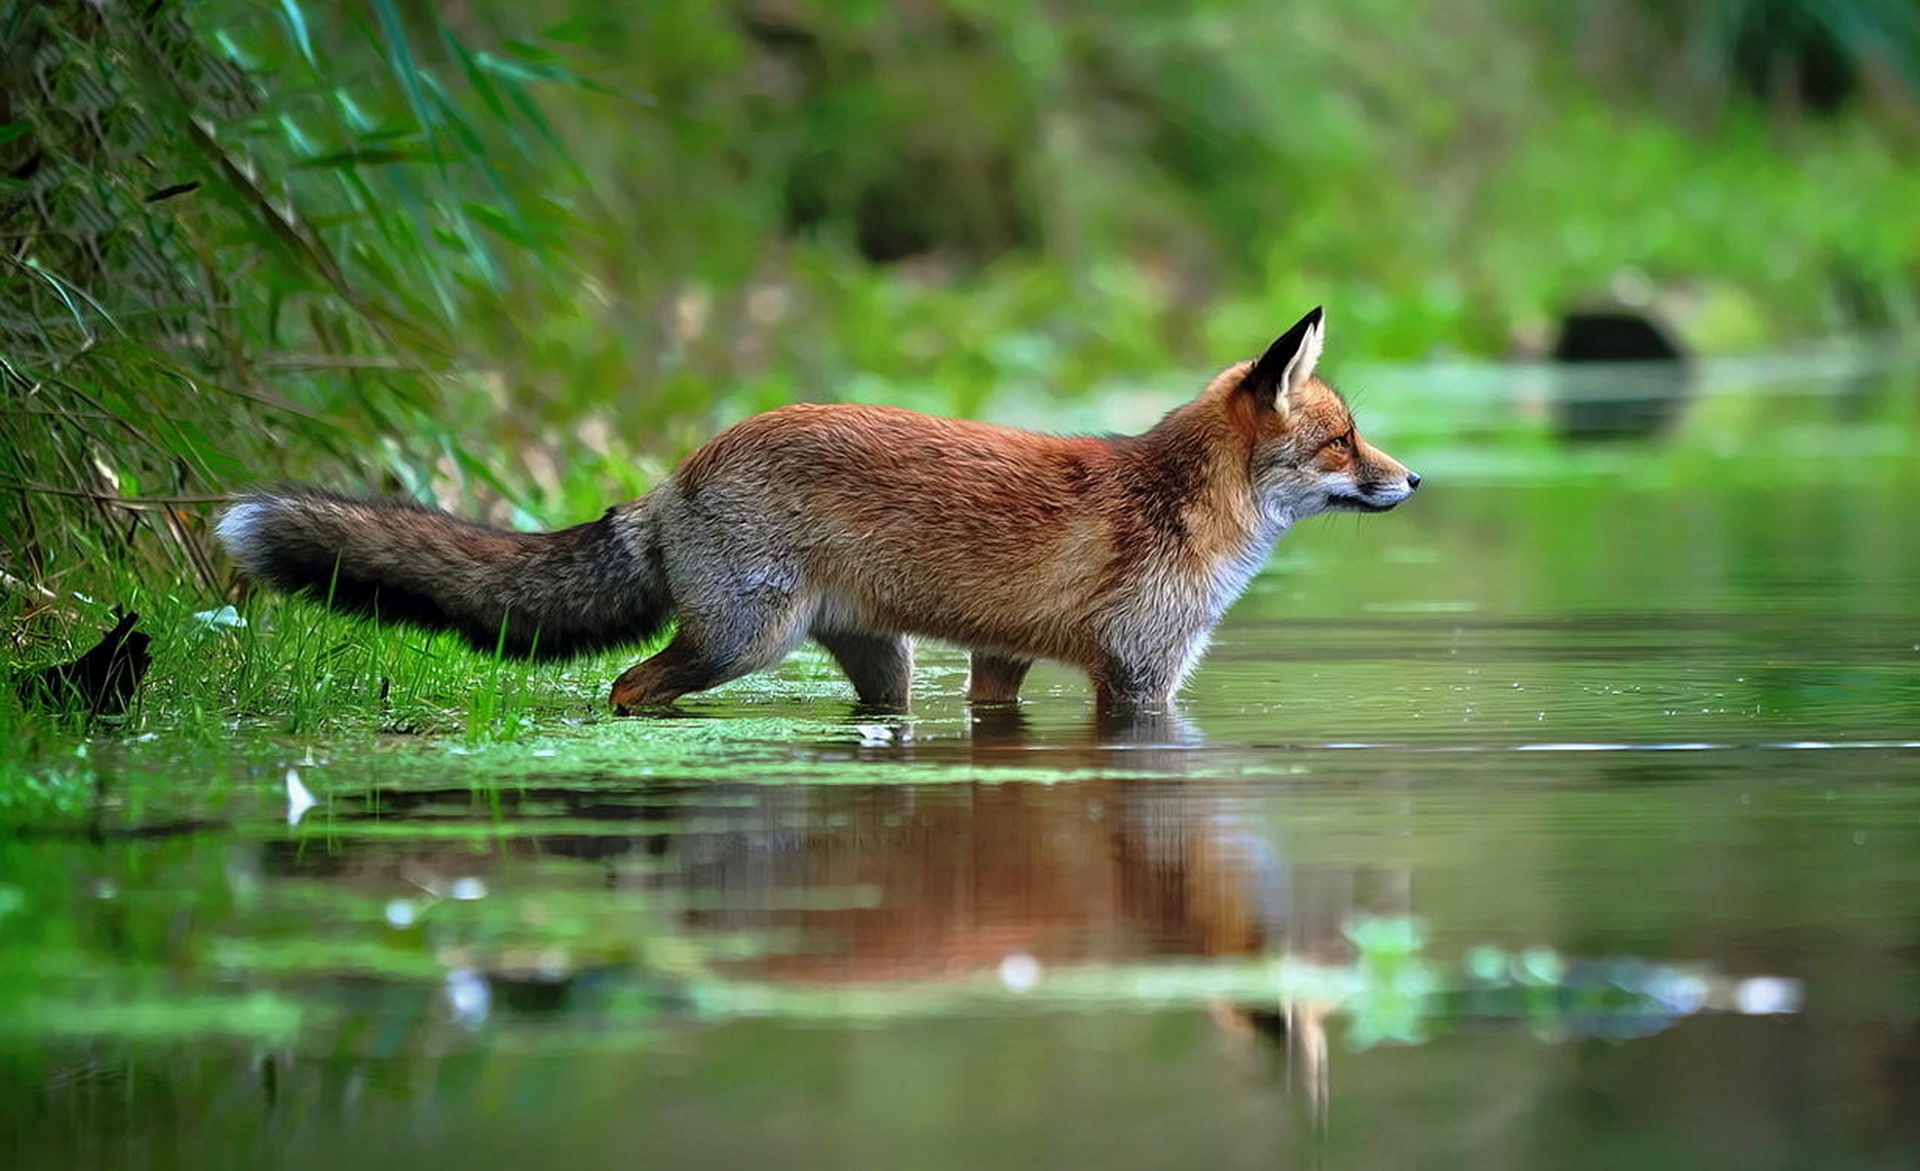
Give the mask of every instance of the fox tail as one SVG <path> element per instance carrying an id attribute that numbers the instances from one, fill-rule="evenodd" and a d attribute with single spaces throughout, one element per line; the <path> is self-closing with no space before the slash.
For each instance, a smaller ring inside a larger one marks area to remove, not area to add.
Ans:
<path id="1" fill-rule="evenodd" d="M 311 598 L 339 611 L 458 633 L 477 649 L 543 659 L 565 658 L 647 639 L 663 629 L 673 609 L 653 549 L 645 510 L 610 510 L 598 520 L 547 533 L 519 533 L 473 523 L 410 501 L 358 499 L 316 489 L 301 487 L 241 496 L 220 519 L 215 533 L 246 575 L 280 590 Z"/>

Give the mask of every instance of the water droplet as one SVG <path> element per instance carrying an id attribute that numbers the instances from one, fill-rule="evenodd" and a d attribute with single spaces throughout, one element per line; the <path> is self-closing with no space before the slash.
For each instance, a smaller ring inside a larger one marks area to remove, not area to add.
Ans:
<path id="1" fill-rule="evenodd" d="M 1755 977 L 1740 981 L 1733 992 L 1736 1011 L 1750 1015 L 1790 1014 L 1798 1011 L 1803 999 L 1803 988 L 1799 981 L 1780 977 Z"/>
<path id="2" fill-rule="evenodd" d="M 485 1022 L 491 1008 L 491 990 L 485 978 L 471 968 L 460 968 L 449 972 L 446 981 L 446 996 L 455 1020 L 469 1029 L 475 1029 Z"/>
<path id="3" fill-rule="evenodd" d="M 1004 986 L 1015 992 L 1026 992 L 1036 987 L 1043 973 L 1042 965 L 1036 958 L 1027 953 L 1015 953 L 1004 957 L 999 966 L 999 976 Z"/>

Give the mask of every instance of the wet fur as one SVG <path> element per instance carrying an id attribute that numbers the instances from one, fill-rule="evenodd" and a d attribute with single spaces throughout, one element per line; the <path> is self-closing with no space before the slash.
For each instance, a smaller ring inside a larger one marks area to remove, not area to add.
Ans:
<path id="1" fill-rule="evenodd" d="M 975 701 L 1012 701 L 1032 660 L 1059 660 L 1087 671 L 1104 706 L 1163 706 L 1203 651 L 1210 631 L 1293 521 L 1329 509 L 1384 510 L 1404 499 L 1418 479 L 1356 436 L 1345 401 L 1313 375 L 1322 329 L 1317 309 L 1255 361 L 1236 364 L 1143 436 L 1064 438 L 880 406 L 796 404 L 738 423 L 696 452 L 657 490 L 590 523 L 548 534 L 505 533 L 412 504 L 366 502 L 308 489 L 243 497 L 218 530 L 249 575 L 347 610 L 461 632 L 475 646 L 557 657 L 643 640 L 678 619 L 670 644 L 617 679 L 611 697 L 619 709 L 658 705 L 777 663 L 803 638 L 814 637 L 840 662 L 864 703 L 905 706 L 912 668 L 911 635 L 945 639 L 973 651 Z"/>

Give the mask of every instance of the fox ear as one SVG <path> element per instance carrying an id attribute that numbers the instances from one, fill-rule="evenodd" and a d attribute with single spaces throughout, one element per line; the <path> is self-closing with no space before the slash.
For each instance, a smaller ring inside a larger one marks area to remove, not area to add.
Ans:
<path id="1" fill-rule="evenodd" d="M 1300 389 L 1313 374 L 1324 349 L 1325 332 L 1323 307 L 1316 307 L 1273 342 L 1256 362 L 1247 377 L 1245 385 L 1264 405 L 1284 408 L 1286 401 Z"/>

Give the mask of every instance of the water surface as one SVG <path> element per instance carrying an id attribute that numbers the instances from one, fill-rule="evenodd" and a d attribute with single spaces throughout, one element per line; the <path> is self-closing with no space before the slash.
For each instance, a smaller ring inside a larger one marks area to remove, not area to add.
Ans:
<path id="1" fill-rule="evenodd" d="M 1398 514 L 1303 523 L 1222 628 L 1176 719 L 1124 730 L 1097 727 L 1081 680 L 1042 667 L 1018 713 L 968 713 L 959 655 L 928 650 L 911 719 L 865 717 L 817 652 L 658 721 L 543 725 L 529 742 L 474 749 L 410 736 L 292 742 L 243 730 L 230 749 L 100 739 L 101 792 L 87 816 L 0 837 L 0 1153 L 18 1168 L 430 1166 L 1269 1167 L 1277 1165 L 1907 1167 L 1920 1155 L 1920 762 L 1920 399 L 1913 377 L 1770 364 L 1714 369 L 1689 382 L 1384 371 L 1354 393 L 1363 426 L 1428 480 Z"/>

